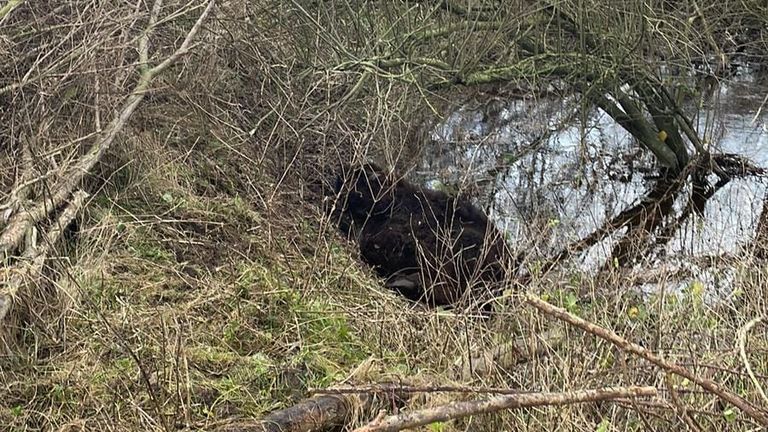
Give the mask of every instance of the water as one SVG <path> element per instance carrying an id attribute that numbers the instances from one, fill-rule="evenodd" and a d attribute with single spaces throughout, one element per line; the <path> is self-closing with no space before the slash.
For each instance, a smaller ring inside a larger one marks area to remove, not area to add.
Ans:
<path id="1" fill-rule="evenodd" d="M 436 128 L 416 173 L 418 179 L 430 187 L 453 185 L 467 190 L 508 235 L 511 245 L 519 250 L 532 251 L 534 256 L 551 257 L 569 244 L 585 237 L 640 199 L 647 192 L 650 183 L 645 177 L 656 173 L 653 158 L 638 147 L 628 133 L 601 110 L 583 110 L 575 97 L 558 99 L 552 97 L 504 102 L 493 101 L 481 109 L 458 109 Z M 767 188 L 761 179 L 749 177 L 732 180 L 707 202 L 703 217 L 691 216 L 675 232 L 672 239 L 646 259 L 660 263 L 683 265 L 679 257 L 701 257 L 736 253 L 753 239 Z M 768 88 L 747 71 L 721 86 L 700 111 L 696 123 L 715 152 L 734 153 L 744 156 L 759 166 L 768 168 L 768 107 L 758 114 Z M 593 272 L 607 261 L 615 244 L 622 234 L 619 230 L 575 257 L 571 264 Z M 679 211 L 687 198 L 683 193 L 674 205 Z"/>

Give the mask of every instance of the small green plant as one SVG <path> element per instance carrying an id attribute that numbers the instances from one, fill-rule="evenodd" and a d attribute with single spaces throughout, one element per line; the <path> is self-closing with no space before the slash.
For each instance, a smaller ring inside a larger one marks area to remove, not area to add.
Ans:
<path id="1" fill-rule="evenodd" d="M 703 282 L 698 280 L 691 281 L 686 290 L 690 297 L 692 299 L 697 302 L 701 302 L 703 298 L 706 288 Z"/>
<path id="2" fill-rule="evenodd" d="M 537 260 L 533 260 L 529 262 L 529 267 L 528 269 L 531 274 L 535 277 L 540 277 L 541 275 L 543 265 L 541 261 Z"/>
<path id="3" fill-rule="evenodd" d="M 130 371 L 133 367 L 134 362 L 132 358 L 128 357 L 123 357 L 115 360 L 114 365 L 117 370 L 121 372 L 126 372 Z"/>
<path id="4" fill-rule="evenodd" d="M 437 422 L 433 423 L 430 423 L 428 427 L 431 432 L 442 432 L 445 430 L 446 426 L 444 422 Z"/>
<path id="5" fill-rule="evenodd" d="M 733 408 L 726 408 L 722 413 L 724 419 L 729 423 L 733 423 L 736 419 L 736 414 Z"/>
<path id="6" fill-rule="evenodd" d="M 165 193 L 161 195 L 161 199 L 165 202 L 169 204 L 174 204 L 175 199 L 174 199 L 173 195 L 169 192 L 165 192 Z"/>
<path id="7" fill-rule="evenodd" d="M 240 330 L 240 324 L 237 320 L 232 320 L 227 323 L 224 329 L 223 336 L 224 341 L 228 343 L 236 343 L 239 338 L 238 338 Z"/>
<path id="8" fill-rule="evenodd" d="M 13 417 L 20 417 L 23 415 L 24 411 L 23 407 L 21 405 L 17 405 L 11 408 L 10 407 L 10 412 Z"/>
<path id="9" fill-rule="evenodd" d="M 66 398 L 66 391 L 65 387 L 59 384 L 55 384 L 50 391 L 50 395 L 51 399 L 59 403 L 65 402 Z"/>
<path id="10" fill-rule="evenodd" d="M 563 300 L 565 309 L 569 312 L 575 314 L 580 313 L 579 300 L 575 293 L 570 291 L 565 294 L 565 296 Z"/>
<path id="11" fill-rule="evenodd" d="M 504 164 L 508 165 L 512 165 L 516 163 L 520 158 L 521 157 L 517 154 L 510 152 L 504 152 L 502 156 L 502 160 Z"/>

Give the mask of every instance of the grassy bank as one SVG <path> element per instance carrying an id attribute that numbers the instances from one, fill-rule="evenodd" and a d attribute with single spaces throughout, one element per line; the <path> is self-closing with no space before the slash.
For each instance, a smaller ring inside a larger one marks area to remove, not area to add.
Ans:
<path id="1" fill-rule="evenodd" d="M 431 425 L 424 430 L 677 430 L 693 423 L 705 430 L 750 430 L 756 423 L 687 380 L 666 373 L 599 338 L 567 326 L 523 304 L 523 292 L 531 292 L 591 322 L 607 328 L 763 407 L 768 363 L 765 322 L 745 332 L 748 321 L 768 314 L 768 266 L 750 253 L 715 259 L 712 268 L 734 291 L 717 304 L 704 301 L 716 286 L 693 275 L 680 295 L 665 290 L 643 297 L 632 287 L 649 273 L 614 269 L 595 276 L 567 267 L 540 275 L 541 263 L 528 262 L 534 280 L 526 287 L 511 288 L 491 320 L 417 306 L 391 293 L 361 260 L 355 244 L 344 238 L 324 214 L 317 182 L 332 176 L 339 164 L 375 159 L 404 168 L 419 154 L 418 140 L 427 138 L 438 114 L 450 112 L 463 90 L 427 94 L 406 74 L 390 77 L 368 64 L 370 75 L 330 66 L 347 48 L 335 44 L 342 35 L 313 27 L 298 5 L 235 1 L 219 4 L 190 52 L 159 76 L 102 161 L 82 185 L 91 195 L 68 237 L 49 260 L 42 282 L 16 299 L 14 339 L 2 341 L 14 350 L 0 359 L 0 430 L 14 431 L 53 430 L 210 430 L 237 419 L 256 419 L 308 397 L 310 389 L 403 380 L 414 384 L 486 387 L 553 392 L 626 385 L 656 385 L 660 397 L 636 402 L 628 400 L 512 411 Z M 148 19 L 148 7 L 78 0 L 67 6 L 21 2 L 9 13 L 7 33 L 0 33 L 0 51 L 12 60 L 0 72 L 14 78 L 0 82 L 3 122 L 0 180 L 4 203 L 23 169 L 27 146 L 33 148 L 35 173 L 45 173 L 84 153 L 90 138 L 104 127 L 137 80 L 137 46 Z M 492 348 L 549 331 L 559 335 L 559 345 L 525 362 L 492 367 L 485 373 L 469 369 L 469 360 Z M 189 31 L 202 7 L 188 9 L 183 2 L 164 4 L 151 59 L 162 60 Z M 48 47 L 65 38 L 72 21 L 83 27 L 83 44 L 53 52 L 49 70 L 24 82 L 24 71 L 42 67 L 30 47 Z M 478 395 L 425 392 L 409 402 L 411 410 Z M 662 287 L 672 287 L 680 278 L 676 271 L 657 271 L 653 278 Z M 46 196 L 48 184 L 39 180 L 29 198 Z M 45 11 L 43 31 L 30 24 Z M 376 413 L 361 413 L 355 424 L 364 424 Z"/>

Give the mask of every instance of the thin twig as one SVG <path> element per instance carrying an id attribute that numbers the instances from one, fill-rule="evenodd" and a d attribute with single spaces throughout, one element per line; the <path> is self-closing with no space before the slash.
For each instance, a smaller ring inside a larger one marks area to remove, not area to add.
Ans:
<path id="1" fill-rule="evenodd" d="M 669 372 L 686 378 L 727 402 L 739 408 L 746 414 L 764 426 L 768 426 L 768 417 L 765 412 L 755 407 L 748 401 L 730 391 L 714 381 L 697 376 L 688 370 L 676 364 L 661 358 L 639 345 L 628 341 L 611 331 L 582 319 L 531 294 L 526 294 L 526 302 L 544 313 L 553 317 L 559 319 L 612 343 L 621 349 L 641 357 Z"/>
<path id="2" fill-rule="evenodd" d="M 740 355 L 749 376 L 763 400 L 768 403 L 768 397 L 759 381 L 753 371 L 746 353 L 746 343 L 747 335 L 754 326 L 764 321 L 767 317 L 761 316 L 751 320 L 738 331 L 738 339 Z"/>
<path id="3" fill-rule="evenodd" d="M 396 384 L 382 384 L 378 385 L 371 385 L 356 387 L 340 387 L 321 389 L 308 389 L 309 395 L 320 394 L 347 394 L 396 392 L 401 394 L 412 393 L 436 393 L 440 392 L 463 393 L 471 393 L 486 394 L 490 393 L 497 394 L 518 394 L 533 393 L 520 390 L 505 388 L 463 387 L 465 386 L 415 386 Z"/>

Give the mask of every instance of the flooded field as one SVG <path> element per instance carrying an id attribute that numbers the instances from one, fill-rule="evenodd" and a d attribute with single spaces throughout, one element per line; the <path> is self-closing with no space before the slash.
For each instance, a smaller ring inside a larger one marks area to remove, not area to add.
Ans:
<path id="1" fill-rule="evenodd" d="M 463 188 L 469 191 L 508 235 L 509 243 L 519 250 L 533 251 L 530 256 L 546 259 L 598 229 L 606 222 L 637 202 L 647 193 L 656 170 L 650 153 L 641 151 L 631 136 L 602 111 L 581 109 L 576 98 L 533 98 L 508 101 L 490 101 L 482 108 L 457 110 L 434 130 L 432 143 L 425 150 L 425 157 L 414 174 L 418 180 L 433 188 Z M 733 179 L 708 200 L 702 216 L 692 215 L 676 228 L 670 239 L 644 256 L 641 264 L 645 267 L 689 268 L 696 258 L 734 254 L 751 243 L 762 209 L 767 186 L 763 178 L 748 177 Z M 744 156 L 760 167 L 768 167 L 768 114 L 760 109 L 768 90 L 768 86 L 744 71 L 722 85 L 706 100 L 692 101 L 684 107 L 694 120 L 713 153 L 732 153 Z M 580 253 L 572 256 L 569 264 L 593 272 L 606 263 L 617 241 L 624 233 L 620 229 Z M 679 213 L 689 198 L 685 190 L 675 199 L 674 210 Z M 714 280 L 699 268 L 700 278 Z"/>

